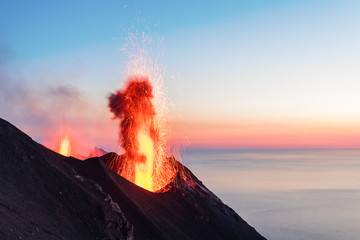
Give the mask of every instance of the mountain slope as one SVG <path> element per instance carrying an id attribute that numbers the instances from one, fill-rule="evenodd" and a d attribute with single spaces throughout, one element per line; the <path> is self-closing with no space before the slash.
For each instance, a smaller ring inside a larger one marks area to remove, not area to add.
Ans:
<path id="1" fill-rule="evenodd" d="M 112 171 L 108 166 L 112 167 L 121 166 L 121 162 L 114 162 L 114 159 L 122 160 L 113 153 L 81 161 L 71 157 L 67 158 L 51 151 L 36 142 L 7 122 L 0 119 L 0 220 L 0 239 L 152 239 L 246 239 L 250 240 L 265 239 L 204 186 L 188 169 L 184 167 L 184 175 L 177 174 L 176 181 L 170 183 L 166 192 L 160 193 L 149 192 L 133 184 Z"/>
<path id="2" fill-rule="evenodd" d="M 65 163 L 64 157 L 36 143 L 32 139 L 4 120 L 0 119 L 0 239 L 131 239 L 133 235 L 132 227 L 116 204 L 112 202 L 111 197 L 102 191 L 100 186 L 94 182 L 85 179 L 75 173 L 71 166 Z"/>

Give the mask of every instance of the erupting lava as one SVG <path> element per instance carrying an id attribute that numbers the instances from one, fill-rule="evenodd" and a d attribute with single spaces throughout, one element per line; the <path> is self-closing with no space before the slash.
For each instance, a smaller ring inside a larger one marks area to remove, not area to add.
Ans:
<path id="1" fill-rule="evenodd" d="M 168 184 L 176 172 L 171 165 L 169 160 L 165 155 L 161 138 L 161 127 L 156 118 L 156 112 L 151 100 L 153 97 L 153 88 L 147 77 L 139 76 L 135 76 L 128 79 L 126 87 L 109 97 L 109 104 L 110 110 L 114 113 L 115 117 L 121 120 L 120 127 L 120 138 L 122 146 L 126 152 L 124 156 L 124 166 L 119 174 L 130 181 L 150 191 L 158 191 Z"/>
<path id="2" fill-rule="evenodd" d="M 71 148 L 69 135 L 68 137 L 67 135 L 62 138 L 61 139 L 59 143 L 59 148 L 58 152 L 63 155 L 66 156 L 70 156 L 71 152 Z"/>

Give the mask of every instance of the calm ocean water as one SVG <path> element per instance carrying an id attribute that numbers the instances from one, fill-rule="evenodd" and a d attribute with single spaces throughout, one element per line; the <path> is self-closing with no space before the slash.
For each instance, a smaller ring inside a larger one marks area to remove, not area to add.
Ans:
<path id="1" fill-rule="evenodd" d="M 182 155 L 183 163 L 212 191 L 216 194 L 250 224 L 269 240 L 360 240 L 360 149 L 348 150 L 327 149 L 263 150 L 194 149 L 185 151 Z"/>

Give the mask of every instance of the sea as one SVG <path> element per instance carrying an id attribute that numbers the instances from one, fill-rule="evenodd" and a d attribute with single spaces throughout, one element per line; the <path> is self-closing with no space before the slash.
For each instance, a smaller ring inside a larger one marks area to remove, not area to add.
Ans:
<path id="1" fill-rule="evenodd" d="M 187 149 L 182 154 L 182 161 L 200 180 L 226 204 L 236 211 L 239 215 L 262 235 L 270 240 L 360 240 L 360 149 L 250 149 Z"/>

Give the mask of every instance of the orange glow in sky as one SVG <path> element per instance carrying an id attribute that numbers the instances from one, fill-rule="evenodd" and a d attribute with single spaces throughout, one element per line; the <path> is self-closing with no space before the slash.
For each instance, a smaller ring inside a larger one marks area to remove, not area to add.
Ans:
<path id="1" fill-rule="evenodd" d="M 229 124 L 230 123 L 215 123 L 193 122 L 188 122 L 184 123 L 185 132 L 183 137 L 187 138 L 189 147 L 238 148 L 360 148 L 360 127 L 355 124 L 351 125 L 310 123 L 273 123 L 269 122 L 257 123 L 246 122 Z"/>

